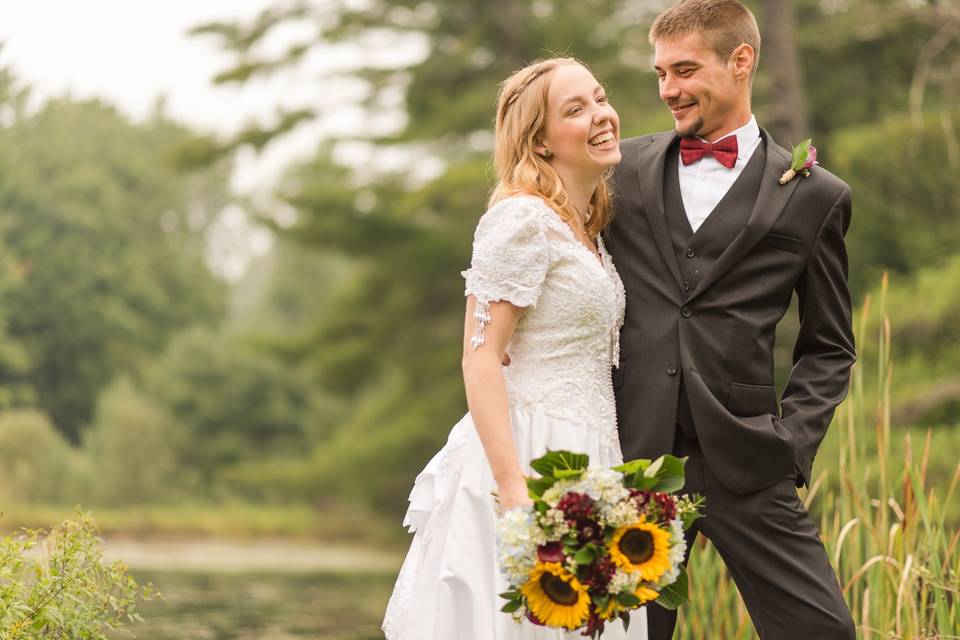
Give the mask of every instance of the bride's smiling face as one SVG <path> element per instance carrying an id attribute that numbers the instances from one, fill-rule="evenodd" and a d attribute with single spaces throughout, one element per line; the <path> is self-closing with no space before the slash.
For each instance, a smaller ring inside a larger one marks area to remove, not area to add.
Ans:
<path id="1" fill-rule="evenodd" d="M 606 169 L 617 164 L 621 158 L 619 147 L 619 119 L 617 113 L 608 101 L 604 89 L 587 69 L 577 63 L 559 67 L 551 74 L 547 96 L 547 110 L 543 135 L 535 150 L 542 155 L 549 149 L 548 161 L 558 172 L 590 175 L 599 175 Z"/>

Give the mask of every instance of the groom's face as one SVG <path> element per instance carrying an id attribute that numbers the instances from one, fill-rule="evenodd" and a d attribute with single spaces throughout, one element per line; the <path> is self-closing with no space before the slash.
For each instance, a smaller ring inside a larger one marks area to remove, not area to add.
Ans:
<path id="1" fill-rule="evenodd" d="M 677 134 L 681 136 L 700 136 L 711 142 L 743 125 L 741 120 L 745 102 L 749 115 L 749 92 L 744 92 L 742 83 L 737 83 L 737 73 L 734 65 L 720 58 L 700 33 L 691 33 L 680 37 L 658 39 L 655 43 L 655 68 L 658 75 L 660 96 L 673 115 Z"/>

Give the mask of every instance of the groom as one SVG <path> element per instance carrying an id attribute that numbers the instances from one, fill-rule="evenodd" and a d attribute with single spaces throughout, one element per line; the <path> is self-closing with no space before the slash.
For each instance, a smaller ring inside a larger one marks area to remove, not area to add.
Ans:
<path id="1" fill-rule="evenodd" d="M 661 98 L 674 116 L 675 131 L 622 141 L 622 161 L 615 172 L 616 211 L 607 241 L 627 290 L 627 314 L 621 336 L 622 364 L 614 374 L 623 458 L 654 458 L 666 452 L 687 457 L 687 490 L 706 496 L 705 517 L 697 521 L 688 542 L 701 532 L 714 543 L 735 581 L 760 636 L 766 640 L 853 640 L 855 627 L 816 529 L 795 489 L 809 483 L 814 456 L 848 384 L 850 367 L 855 360 L 844 236 L 850 221 L 851 196 L 847 185 L 818 165 L 781 186 L 777 180 L 790 166 L 792 157 L 755 123 L 751 110 L 751 89 L 761 42 L 754 15 L 737 0 L 684 0 L 658 16 L 650 31 Z M 779 403 L 774 385 L 773 351 L 776 327 L 796 292 L 801 320 L 790 377 Z M 669 640 L 677 615 L 655 606 L 648 609 L 651 640 Z"/>

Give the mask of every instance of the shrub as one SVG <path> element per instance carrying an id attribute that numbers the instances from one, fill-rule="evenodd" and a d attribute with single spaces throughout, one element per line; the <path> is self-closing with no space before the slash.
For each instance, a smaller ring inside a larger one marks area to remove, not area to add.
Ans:
<path id="1" fill-rule="evenodd" d="M 98 400 L 93 427 L 85 434 L 83 449 L 87 461 L 96 468 L 91 475 L 91 500 L 100 504 L 116 505 L 159 501 L 170 496 L 176 476 L 175 459 L 176 444 L 173 439 L 177 434 L 171 417 L 136 390 L 128 380 L 124 379 L 111 385 Z"/>
<path id="2" fill-rule="evenodd" d="M 31 410 L 15 410 L 0 413 L 0 494 L 8 501 L 23 503 L 72 500 L 73 482 L 77 465 L 76 455 L 44 414 Z"/>
<path id="3" fill-rule="evenodd" d="M 88 514 L 78 513 L 77 519 L 65 521 L 45 534 L 32 529 L 0 539 L 0 636 L 4 640 L 107 640 L 107 631 L 141 620 L 136 610 L 137 601 L 154 597 L 153 588 L 140 586 L 127 572 L 127 567 L 120 561 L 105 565 L 102 556 L 102 541 L 98 536 L 94 522 Z"/>

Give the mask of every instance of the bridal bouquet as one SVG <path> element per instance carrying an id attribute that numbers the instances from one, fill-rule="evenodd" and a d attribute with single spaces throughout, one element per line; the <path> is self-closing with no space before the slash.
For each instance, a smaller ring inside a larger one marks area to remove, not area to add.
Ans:
<path id="1" fill-rule="evenodd" d="M 581 631 L 583 636 L 599 638 L 606 623 L 619 617 L 626 629 L 630 611 L 654 601 L 673 610 L 687 601 L 687 579 L 682 563 L 686 549 L 683 533 L 699 515 L 700 498 L 671 495 L 684 486 L 684 459 L 664 455 L 654 461 L 638 459 L 610 469 L 589 467 L 588 455 L 553 450 L 530 464 L 541 477 L 526 479 L 534 505 L 532 509 L 515 508 L 505 513 L 497 523 L 498 566 L 510 583 L 510 589 L 499 595 L 508 601 L 501 609 L 519 622 L 525 617 L 537 625 Z"/>

